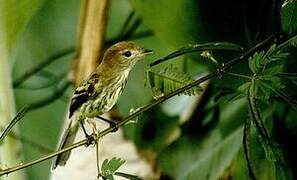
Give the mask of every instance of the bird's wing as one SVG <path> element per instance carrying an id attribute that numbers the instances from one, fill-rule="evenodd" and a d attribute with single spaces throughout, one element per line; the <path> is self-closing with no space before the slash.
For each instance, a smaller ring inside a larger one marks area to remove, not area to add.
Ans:
<path id="1" fill-rule="evenodd" d="M 90 77 L 90 78 L 85 81 L 79 86 L 76 89 L 72 98 L 69 111 L 69 118 L 71 118 L 73 114 L 83 103 L 87 102 L 90 97 L 94 94 L 94 87 L 97 82 L 98 84 L 99 79 L 99 75 L 95 73 L 93 73 Z"/>

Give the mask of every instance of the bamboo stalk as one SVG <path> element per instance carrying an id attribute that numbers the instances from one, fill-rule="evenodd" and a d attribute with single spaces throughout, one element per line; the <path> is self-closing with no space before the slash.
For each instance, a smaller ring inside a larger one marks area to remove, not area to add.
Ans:
<path id="1" fill-rule="evenodd" d="M 72 80 L 76 86 L 84 79 L 88 77 L 94 70 L 100 62 L 103 47 L 104 47 L 105 34 L 107 21 L 108 9 L 109 0 L 91 1 L 87 1 L 81 0 L 81 7 L 78 32 L 78 40 L 76 50 L 76 59 L 74 67 L 72 70 Z"/>

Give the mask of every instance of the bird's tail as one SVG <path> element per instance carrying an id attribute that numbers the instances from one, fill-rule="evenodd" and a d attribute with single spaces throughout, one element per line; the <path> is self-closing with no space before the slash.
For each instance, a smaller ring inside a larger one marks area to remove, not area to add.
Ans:
<path id="1" fill-rule="evenodd" d="M 77 134 L 79 127 L 79 121 L 77 121 L 73 118 L 72 118 L 66 130 L 64 130 L 63 135 L 62 133 L 61 139 L 58 145 L 58 150 L 60 150 L 69 146 L 74 142 L 76 134 Z M 68 151 L 61 154 L 60 154 L 53 160 L 52 165 L 52 170 L 53 170 L 58 166 L 64 166 L 69 158 L 71 151 Z"/>

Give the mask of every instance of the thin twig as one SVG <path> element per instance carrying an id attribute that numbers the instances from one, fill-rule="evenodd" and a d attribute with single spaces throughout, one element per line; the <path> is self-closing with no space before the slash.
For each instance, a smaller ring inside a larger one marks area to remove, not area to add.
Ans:
<path id="1" fill-rule="evenodd" d="M 15 124 L 24 117 L 24 116 L 28 110 L 28 106 L 23 106 L 25 107 L 22 107 L 15 117 L 13 119 L 5 129 L 3 133 L 2 133 L 0 138 L 0 142 L 1 144 L 3 140 L 10 131 Z"/>
<path id="2" fill-rule="evenodd" d="M 96 165 L 98 177 L 99 177 L 100 173 L 100 169 L 99 154 L 99 148 L 98 141 L 95 141 L 96 151 Z"/>

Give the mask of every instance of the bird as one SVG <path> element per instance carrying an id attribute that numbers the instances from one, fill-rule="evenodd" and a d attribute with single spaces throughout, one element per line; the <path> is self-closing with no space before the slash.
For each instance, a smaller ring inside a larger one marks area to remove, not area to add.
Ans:
<path id="1" fill-rule="evenodd" d="M 79 85 L 75 90 L 72 97 L 69 110 L 69 122 L 67 127 L 62 134 L 60 141 L 58 145 L 58 151 L 73 144 L 76 135 L 80 126 L 89 140 L 92 141 L 86 131 L 84 127 L 84 123 L 87 118 L 98 118 L 109 123 L 112 128 L 116 131 L 117 129 L 116 123 L 111 120 L 106 119 L 100 116 L 111 110 L 118 100 L 127 82 L 128 76 L 131 70 L 138 61 L 153 52 L 151 50 L 147 50 L 132 41 L 122 41 L 124 42 L 119 42 L 113 45 L 105 51 L 102 61 L 90 75 L 88 78 L 83 81 Z M 52 164 L 52 170 L 56 169 L 57 166 L 64 166 L 69 158 L 71 151 L 68 151 L 56 156 Z"/>

